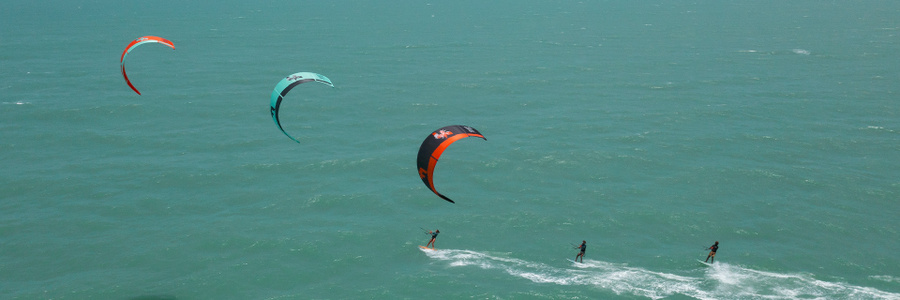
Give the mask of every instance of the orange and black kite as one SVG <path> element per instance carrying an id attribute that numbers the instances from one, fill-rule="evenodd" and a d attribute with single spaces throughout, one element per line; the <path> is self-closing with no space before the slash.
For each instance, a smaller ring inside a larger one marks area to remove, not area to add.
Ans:
<path id="1" fill-rule="evenodd" d="M 418 172 L 420 177 L 427 187 L 437 195 L 443 199 L 452 203 L 456 202 L 437 192 L 434 186 L 433 179 L 433 171 L 438 160 L 446 148 L 455 141 L 468 137 L 478 137 L 486 140 L 486 138 L 475 129 L 471 127 L 462 125 L 453 125 L 440 128 L 425 139 L 419 149 L 417 160 Z"/>

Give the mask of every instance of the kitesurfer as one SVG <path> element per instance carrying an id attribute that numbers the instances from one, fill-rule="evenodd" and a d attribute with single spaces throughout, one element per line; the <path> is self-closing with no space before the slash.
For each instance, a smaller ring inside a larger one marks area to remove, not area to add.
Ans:
<path id="1" fill-rule="evenodd" d="M 427 245 L 426 244 L 426 248 L 430 245 L 432 250 L 433 248 L 434 250 L 434 245 L 436 238 L 438 235 L 440 231 L 438 230 L 434 230 L 436 231 L 429 231 L 426 233 L 431 234 L 431 238 Z"/>
<path id="2" fill-rule="evenodd" d="M 578 261 L 579 257 L 581 258 L 581 262 L 583 262 L 583 257 L 585 253 L 586 247 L 586 241 L 583 240 L 582 244 L 580 246 L 574 247 L 581 250 L 580 251 L 579 255 L 578 253 L 575 259 L 576 263 Z"/>
<path id="3" fill-rule="evenodd" d="M 714 257 L 715 257 L 719 242 L 717 241 L 710 247 L 706 249 L 712 250 L 711 251 L 706 259 L 706 261 L 710 261 L 710 258 L 714 263 Z"/>

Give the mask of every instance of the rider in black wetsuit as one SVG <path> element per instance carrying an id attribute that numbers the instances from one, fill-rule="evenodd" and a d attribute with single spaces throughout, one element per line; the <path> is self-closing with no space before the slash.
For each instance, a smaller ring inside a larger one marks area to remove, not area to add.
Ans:
<path id="1" fill-rule="evenodd" d="M 583 241 L 581 245 L 575 248 L 579 248 L 580 250 L 580 252 L 576 257 L 575 261 L 577 262 L 579 257 L 581 258 L 581 262 L 583 262 L 583 257 L 585 253 L 586 247 L 586 241 Z"/>
<path id="2" fill-rule="evenodd" d="M 429 232 L 432 236 L 431 239 L 426 246 L 427 249 L 428 245 L 430 245 L 432 249 L 434 249 L 434 245 L 436 238 L 438 235 L 440 231 L 438 230 L 434 230 L 436 231 L 429 231 L 428 234 Z"/>
<path id="3" fill-rule="evenodd" d="M 708 248 L 711 251 L 708 256 L 706 260 L 706 261 L 710 261 L 711 258 L 713 263 L 714 262 L 714 258 L 717 250 L 718 248 L 718 241 L 716 241 L 715 244 Z"/>

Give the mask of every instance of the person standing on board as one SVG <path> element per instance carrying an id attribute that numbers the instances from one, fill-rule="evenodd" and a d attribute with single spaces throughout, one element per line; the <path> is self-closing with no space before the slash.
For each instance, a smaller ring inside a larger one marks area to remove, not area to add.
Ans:
<path id="1" fill-rule="evenodd" d="M 576 256 L 575 261 L 577 262 L 580 256 L 582 264 L 583 262 L 583 257 L 585 253 L 586 247 L 586 241 L 583 240 L 582 244 L 579 246 L 578 246 L 574 248 L 580 249 L 580 253 Z"/>
<path id="2" fill-rule="evenodd" d="M 436 231 L 428 231 L 427 233 L 432 235 L 431 239 L 426 246 L 426 248 L 427 248 L 429 244 L 433 250 L 434 249 L 434 245 L 436 238 L 438 235 L 440 231 L 438 230 L 434 230 Z"/>
<path id="3" fill-rule="evenodd" d="M 719 242 L 717 241 L 710 247 L 706 249 L 712 250 L 711 251 L 706 259 L 706 261 L 710 261 L 711 258 L 713 263 L 714 261 L 714 257 L 715 257 Z"/>

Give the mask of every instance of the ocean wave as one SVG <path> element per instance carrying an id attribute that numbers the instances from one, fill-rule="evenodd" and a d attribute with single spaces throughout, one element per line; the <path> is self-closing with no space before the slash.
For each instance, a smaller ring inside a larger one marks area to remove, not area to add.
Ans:
<path id="1" fill-rule="evenodd" d="M 819 298 L 834 299 L 899 299 L 900 294 L 882 291 L 874 288 L 858 286 L 839 282 L 831 282 L 815 279 L 812 274 L 787 274 L 757 270 L 719 262 L 705 268 L 701 276 L 691 276 L 660 272 L 620 264 L 589 259 L 577 264 L 568 263 L 568 266 L 553 265 L 469 250 L 446 249 L 448 250 L 423 250 L 430 258 L 446 262 L 451 267 L 475 267 L 487 270 L 500 270 L 511 276 L 519 277 L 537 283 L 579 286 L 590 286 L 622 294 L 647 297 L 653 299 L 660 299 L 679 294 L 700 299 L 801 299 Z M 893 281 L 898 279 L 888 276 L 879 280 Z"/>
<path id="2" fill-rule="evenodd" d="M 869 278 L 881 281 L 890 282 L 895 282 L 900 283 L 900 277 L 896 277 L 888 275 L 874 275 L 869 277 Z"/>

